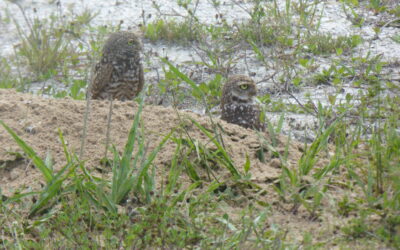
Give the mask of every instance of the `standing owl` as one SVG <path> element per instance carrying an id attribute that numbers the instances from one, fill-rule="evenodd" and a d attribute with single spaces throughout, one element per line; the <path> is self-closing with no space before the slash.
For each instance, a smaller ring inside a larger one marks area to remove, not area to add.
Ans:
<path id="1" fill-rule="evenodd" d="M 250 128 L 258 130 L 264 130 L 264 126 L 260 120 L 260 108 L 255 101 L 256 96 L 257 92 L 256 86 L 253 80 L 246 76 L 242 75 L 234 75 L 229 77 L 223 88 L 222 92 L 221 105 L 222 114 L 221 119 L 227 121 L 227 122 L 236 124 L 246 128 Z"/>
<path id="2" fill-rule="evenodd" d="M 126 32 L 117 32 L 111 34 L 103 47 L 101 60 L 95 66 L 90 95 L 92 99 L 103 99 L 114 100 L 114 99 L 123 101 L 132 99 L 139 94 L 143 87 L 144 83 L 143 69 L 140 56 L 141 50 L 141 45 L 139 40 L 134 33 Z"/>

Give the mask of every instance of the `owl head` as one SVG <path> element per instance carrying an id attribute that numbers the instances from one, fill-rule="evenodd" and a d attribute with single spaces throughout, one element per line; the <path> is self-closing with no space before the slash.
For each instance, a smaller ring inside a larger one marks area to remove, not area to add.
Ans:
<path id="1" fill-rule="evenodd" d="M 139 40 L 135 34 L 130 32 L 115 32 L 110 35 L 105 44 L 103 48 L 103 56 L 116 55 L 114 56 L 121 57 L 130 57 L 138 55 L 138 53 L 141 49 L 141 44 Z"/>
<path id="2" fill-rule="evenodd" d="M 257 90 L 254 81 L 250 78 L 246 76 L 242 75 L 234 75 L 229 77 L 223 88 L 222 99 L 229 99 L 224 101 L 227 105 L 228 103 L 245 104 L 254 104 L 254 99 L 257 94 Z"/>

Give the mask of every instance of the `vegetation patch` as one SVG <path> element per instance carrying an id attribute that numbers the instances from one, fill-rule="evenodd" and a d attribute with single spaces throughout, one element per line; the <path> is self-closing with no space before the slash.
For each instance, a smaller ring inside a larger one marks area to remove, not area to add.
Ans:
<path id="1" fill-rule="evenodd" d="M 4 248 L 208 248 L 229 249 L 400 248 L 400 110 L 398 60 L 390 61 L 374 47 L 382 40 L 393 48 L 400 43 L 399 35 L 387 31 L 398 25 L 399 7 L 391 0 L 343 0 L 339 3 L 297 0 L 277 1 L 208 1 L 211 18 L 201 18 L 201 0 L 177 0 L 180 15 L 165 11 L 153 0 L 154 19 L 143 10 L 139 34 L 146 44 L 144 54 L 146 89 L 137 100 L 128 102 L 84 101 L 94 63 L 98 61 L 106 34 L 131 26 L 121 21 L 118 25 L 94 25 L 93 20 L 100 14 L 89 10 L 56 12 L 43 19 L 35 9 L 28 13 L 19 2 L 13 1 L 23 18 L 19 20 L 5 10 L 0 25 L 13 25 L 19 40 L 12 55 L 0 57 L 0 245 Z M 266 131 L 255 131 L 224 122 L 218 118 L 222 87 L 228 77 L 234 74 L 244 74 L 254 78 L 260 94 L 254 102 L 259 106 Z M 349 24 L 350 34 L 337 35 L 321 30 L 327 4 L 334 4 Z M 161 54 L 160 44 L 191 52 L 191 60 L 175 61 L 173 56 Z M 226 6 L 240 13 L 241 19 L 229 17 Z M 369 37 L 358 31 L 366 27 L 376 32 Z M 113 105 L 113 119 L 108 122 L 109 105 Z M 197 110 L 201 115 L 180 110 Z M 35 95 L 15 92 L 34 91 Z M 106 135 L 107 127 L 111 127 L 109 139 Z"/>

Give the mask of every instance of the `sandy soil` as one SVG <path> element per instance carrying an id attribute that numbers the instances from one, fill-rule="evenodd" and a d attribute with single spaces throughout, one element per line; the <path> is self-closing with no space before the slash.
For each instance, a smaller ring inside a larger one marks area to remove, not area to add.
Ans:
<path id="1" fill-rule="evenodd" d="M 59 128 L 62 132 L 70 150 L 78 154 L 80 150 L 81 140 L 86 102 L 69 99 L 47 99 L 29 94 L 18 93 L 12 90 L 0 90 L 0 119 L 12 129 L 44 159 L 49 152 L 54 159 L 56 168 L 62 166 L 65 162 L 64 154 L 58 134 Z M 246 161 L 246 154 L 250 157 L 251 165 L 251 173 L 255 182 L 261 185 L 277 178 L 281 172 L 279 160 L 269 158 L 270 154 L 266 153 L 266 163 L 260 162 L 255 153 L 260 147 L 259 137 L 254 131 L 230 124 L 215 118 L 215 122 L 220 124 L 224 128 L 223 141 L 228 151 L 240 170 Z M 211 149 L 215 147 L 202 132 L 193 125 L 189 118 L 193 118 L 206 128 L 211 128 L 209 118 L 190 112 L 175 111 L 174 109 L 157 106 L 145 106 L 142 114 L 142 118 L 145 129 L 145 137 L 149 145 L 149 151 L 155 148 L 170 131 L 182 124 L 192 138 L 201 142 Z M 34 187 L 42 179 L 40 173 L 32 165 L 20 160 L 16 162 L 17 156 L 13 152 L 23 152 L 3 127 L 0 127 L 0 165 L 6 163 L 4 168 L 0 169 L 0 187 L 5 194 L 12 192 L 24 186 Z M 110 103 L 102 101 L 92 101 L 84 157 L 87 167 L 100 167 L 100 160 L 104 155 L 107 125 L 107 117 Z M 138 105 L 133 102 L 121 102 L 115 101 L 113 108 L 113 115 L 111 129 L 111 143 L 121 151 L 125 144 Z M 175 142 L 169 141 L 160 152 L 155 161 L 159 173 L 167 171 L 176 147 Z M 300 156 L 302 144 L 293 141 L 290 146 L 289 163 L 295 165 Z M 278 150 L 283 151 L 286 138 L 280 137 Z M 178 136 L 182 129 L 177 129 L 174 136 Z M 267 132 L 263 135 L 268 138 Z"/>
<path id="2" fill-rule="evenodd" d="M 250 170 L 252 182 L 261 188 L 257 190 L 238 188 L 237 200 L 230 201 L 225 211 L 235 217 L 250 202 L 261 201 L 274 207 L 270 212 L 269 221 L 270 225 L 275 224 L 288 230 L 288 238 L 300 242 L 305 232 L 310 232 L 315 240 L 324 241 L 337 237 L 339 225 L 343 225 L 349 218 L 336 218 L 333 206 L 324 201 L 324 213 L 317 219 L 310 218 L 309 214 L 303 207 L 294 215 L 290 210 L 293 204 L 283 202 L 272 188 L 281 174 L 280 162 L 277 158 L 273 158 L 269 152 L 265 153 L 266 163 L 260 162 L 256 155 L 256 151 L 260 148 L 260 137 L 254 131 L 230 124 L 215 118 L 214 122 L 220 124 L 225 132 L 222 136 L 226 148 L 239 170 L 242 171 L 248 154 L 251 162 Z M 0 119 L 11 128 L 43 158 L 50 152 L 53 158 L 56 168 L 60 168 L 65 162 L 65 158 L 61 143 L 59 139 L 58 128 L 62 131 L 70 150 L 79 153 L 82 133 L 86 102 L 69 99 L 47 99 L 30 94 L 18 93 L 13 90 L 0 90 Z M 150 150 L 156 147 L 165 135 L 175 128 L 174 136 L 179 137 L 185 129 L 192 139 L 200 142 L 211 150 L 215 147 L 209 140 L 188 118 L 194 119 L 206 128 L 211 129 L 209 118 L 190 112 L 185 112 L 159 106 L 145 106 L 142 115 L 145 136 Z M 45 182 L 40 172 L 26 159 L 16 156 L 22 151 L 3 127 L 0 127 L 0 185 L 3 195 L 11 195 L 16 192 L 25 192 L 31 190 L 39 190 Z M 100 166 L 100 160 L 104 155 L 104 147 L 106 138 L 107 116 L 109 108 L 109 103 L 104 101 L 92 101 L 88 129 L 86 145 L 82 160 L 86 161 L 85 165 L 92 173 L 110 177 L 111 170 L 104 166 Z M 133 102 L 122 102 L 114 101 L 111 141 L 121 152 L 125 144 L 138 105 Z M 155 160 L 157 184 L 162 183 L 169 170 L 169 166 L 176 147 L 175 143 L 170 140 L 162 149 Z M 303 144 L 292 140 L 289 147 L 289 155 L 288 159 L 289 167 L 297 167 L 297 163 L 302 154 Z M 328 192 L 330 199 L 337 199 L 348 192 L 332 183 Z M 225 181 L 230 186 L 230 173 L 225 169 L 216 169 L 214 173 L 220 181 Z M 279 136 L 277 150 L 283 152 L 287 137 Z M 184 173 L 179 181 L 184 187 L 191 183 L 189 178 Z M 322 166 L 328 163 L 327 157 L 322 157 L 317 165 Z M 268 139 L 268 134 L 264 132 L 263 136 Z M 205 170 L 203 180 L 207 181 Z"/>

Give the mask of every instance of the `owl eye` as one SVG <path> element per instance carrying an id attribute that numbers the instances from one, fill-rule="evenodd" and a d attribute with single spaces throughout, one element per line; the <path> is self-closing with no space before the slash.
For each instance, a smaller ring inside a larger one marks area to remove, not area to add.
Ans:
<path id="1" fill-rule="evenodd" d="M 248 85 L 247 84 L 244 84 L 240 85 L 240 87 L 243 91 L 244 90 L 248 89 Z"/>
<path id="2" fill-rule="evenodd" d="M 128 45 L 134 45 L 134 41 L 135 40 L 132 39 L 128 40 Z"/>

